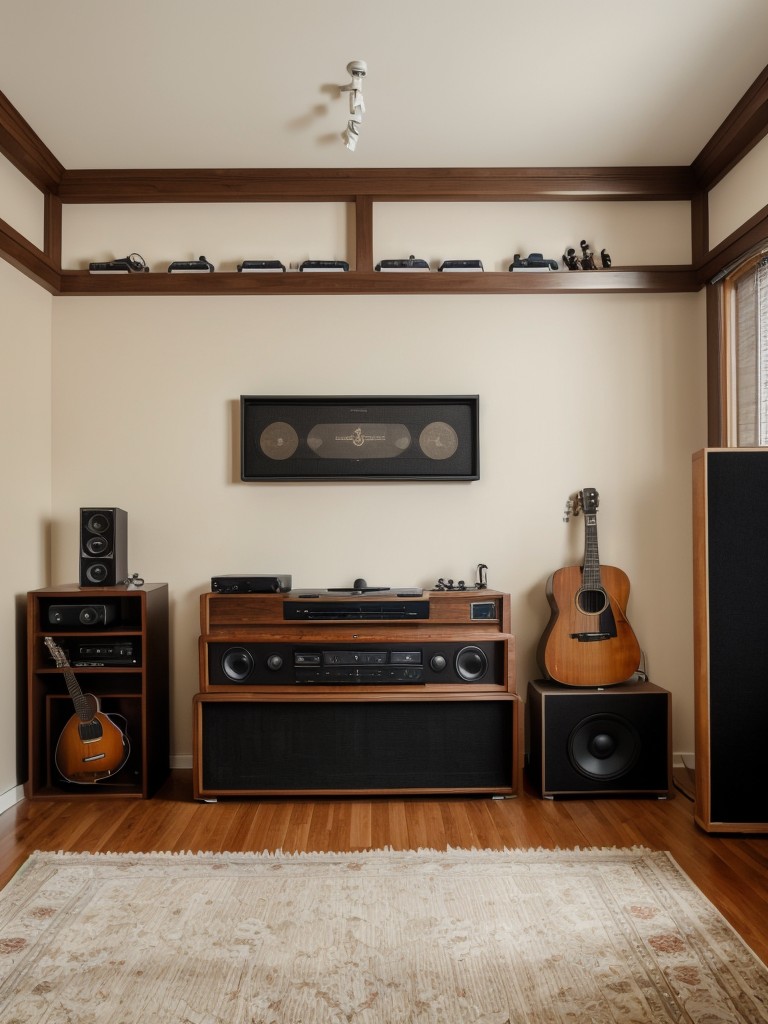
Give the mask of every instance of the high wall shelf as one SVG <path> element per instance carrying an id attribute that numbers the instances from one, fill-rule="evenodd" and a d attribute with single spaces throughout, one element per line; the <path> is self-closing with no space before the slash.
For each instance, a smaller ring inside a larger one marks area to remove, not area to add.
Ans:
<path id="1" fill-rule="evenodd" d="M 91 274 L 86 271 L 64 271 L 61 276 L 61 295 L 308 295 L 313 294 L 336 295 L 368 294 L 389 295 L 420 294 L 534 294 L 694 292 L 699 288 L 693 268 L 688 266 L 598 269 L 594 271 L 555 271 L 535 273 L 506 272 L 406 273 L 355 271 L 332 273 L 302 273 L 296 272 L 257 274 L 230 272 L 187 274 L 152 273 L 140 274 Z"/>
<path id="2" fill-rule="evenodd" d="M 131 589 L 124 586 L 83 588 L 74 584 L 31 591 L 27 599 L 28 715 L 29 797 L 46 799 L 84 795 L 95 797 L 117 796 L 144 798 L 151 796 L 169 773 L 169 612 L 167 584 L 154 583 Z M 65 682 L 64 668 L 59 668 L 45 645 L 45 636 L 50 636 L 66 655 L 80 690 L 97 698 L 105 715 L 120 715 L 119 727 L 128 737 L 130 748 L 125 764 L 110 777 L 94 782 L 67 781 L 57 769 L 56 749 L 60 738 L 76 709 Z M 80 654 L 81 644 L 89 648 L 131 644 L 134 662 L 126 665 L 94 653 Z M 107 606 L 109 621 L 79 620 L 78 609 Z"/>

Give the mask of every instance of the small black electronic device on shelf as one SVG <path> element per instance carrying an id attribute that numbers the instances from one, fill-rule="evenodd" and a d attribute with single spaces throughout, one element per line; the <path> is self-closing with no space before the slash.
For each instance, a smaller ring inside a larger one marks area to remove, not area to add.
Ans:
<path id="1" fill-rule="evenodd" d="M 200 256 L 198 260 L 178 261 L 172 262 L 168 267 L 168 273 L 190 273 L 213 272 L 215 268 L 213 264 L 206 260 L 204 256 Z"/>

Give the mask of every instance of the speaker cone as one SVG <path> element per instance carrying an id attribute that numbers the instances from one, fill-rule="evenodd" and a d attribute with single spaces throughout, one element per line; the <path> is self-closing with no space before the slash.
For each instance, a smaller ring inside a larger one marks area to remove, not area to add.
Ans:
<path id="1" fill-rule="evenodd" d="M 103 562 L 97 562 L 88 566 L 85 574 L 88 581 L 95 584 L 103 583 L 106 579 L 108 575 L 108 568 Z"/>
<path id="2" fill-rule="evenodd" d="M 436 460 L 442 460 L 447 459 L 454 455 L 458 447 L 458 436 L 454 428 L 448 423 L 441 421 L 435 421 L 428 424 L 421 432 L 419 439 L 419 444 L 422 451 L 427 457 Z"/>
<path id="3" fill-rule="evenodd" d="M 472 682 L 480 680 L 486 673 L 488 666 L 487 656 L 479 647 L 470 646 L 461 649 L 457 654 L 455 659 L 456 671 L 460 678 L 466 681 Z"/>
<path id="4" fill-rule="evenodd" d="M 222 657 L 222 668 L 227 678 L 234 682 L 242 682 L 246 680 L 253 670 L 254 666 L 254 661 L 252 656 L 249 651 L 244 648 L 237 647 L 228 649 Z"/>
<path id="5" fill-rule="evenodd" d="M 87 553 L 93 556 L 103 555 L 108 550 L 109 546 L 108 540 L 103 535 L 97 535 L 87 540 L 86 545 Z"/>
<path id="6" fill-rule="evenodd" d="M 100 534 L 109 530 L 110 524 L 110 519 L 101 513 L 95 513 L 89 517 L 86 524 L 86 528 L 92 532 Z"/>
<path id="7" fill-rule="evenodd" d="M 610 780 L 620 778 L 632 769 L 640 756 L 642 744 L 638 731 L 630 721 L 623 717 L 611 714 L 599 714 L 583 719 L 571 732 L 568 742 L 568 752 L 571 763 L 578 772 L 591 779 Z"/>
<path id="8" fill-rule="evenodd" d="M 287 422 L 277 421 L 270 424 L 262 431 L 259 442 L 262 452 L 268 457 L 274 460 L 282 460 L 290 458 L 295 452 L 299 443 L 299 438 L 295 429 Z"/>

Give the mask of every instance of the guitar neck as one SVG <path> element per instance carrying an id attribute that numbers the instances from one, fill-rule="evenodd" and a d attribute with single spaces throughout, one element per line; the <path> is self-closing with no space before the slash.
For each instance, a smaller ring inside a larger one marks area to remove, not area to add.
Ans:
<path id="1" fill-rule="evenodd" d="M 91 703 L 82 690 L 73 672 L 68 668 L 64 668 L 63 672 L 68 692 L 73 702 L 76 713 L 81 720 L 85 722 L 90 721 L 93 717 L 93 708 Z"/>
<path id="2" fill-rule="evenodd" d="M 601 589 L 601 579 L 597 532 L 597 518 L 596 513 L 585 513 L 585 544 L 583 568 L 583 586 L 587 589 Z"/>

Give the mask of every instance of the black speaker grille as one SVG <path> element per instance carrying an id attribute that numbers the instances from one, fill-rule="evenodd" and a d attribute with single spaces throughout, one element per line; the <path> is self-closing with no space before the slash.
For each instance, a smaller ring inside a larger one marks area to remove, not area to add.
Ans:
<path id="1" fill-rule="evenodd" d="M 491 788 L 508 789 L 512 784 L 513 701 L 236 702 L 202 702 L 202 778 L 204 791 L 336 790 L 451 789 L 482 790 Z"/>
<path id="2" fill-rule="evenodd" d="M 765 745 L 768 711 L 768 452 L 734 451 L 707 453 L 709 648 L 710 808 L 712 821 L 754 823 L 768 823 L 768 788 L 762 784 L 766 773 Z"/>

